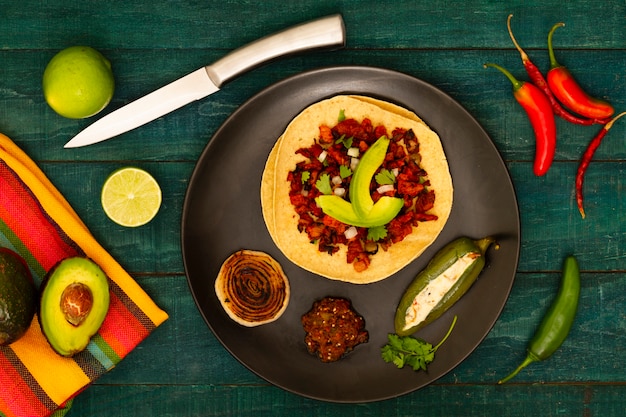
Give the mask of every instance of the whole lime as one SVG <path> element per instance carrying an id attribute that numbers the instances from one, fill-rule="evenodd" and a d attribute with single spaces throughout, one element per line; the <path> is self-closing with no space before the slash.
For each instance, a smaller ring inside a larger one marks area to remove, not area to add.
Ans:
<path id="1" fill-rule="evenodd" d="M 50 61 L 46 67 L 43 76 L 43 91 L 45 99 L 52 109 L 61 115 L 68 118 L 77 119 L 89 117 L 103 110 L 110 101 L 114 93 L 115 83 L 110 62 L 98 51 L 90 47 L 84 46 L 72 46 L 57 53 Z"/>

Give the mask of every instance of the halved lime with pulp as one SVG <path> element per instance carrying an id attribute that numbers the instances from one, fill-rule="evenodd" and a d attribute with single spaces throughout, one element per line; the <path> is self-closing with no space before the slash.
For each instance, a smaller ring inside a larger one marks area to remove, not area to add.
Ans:
<path id="1" fill-rule="evenodd" d="M 107 216 L 116 223 L 128 227 L 137 227 L 145 224 L 152 220 L 158 212 L 162 201 L 162 194 L 158 183 L 147 171 L 134 167 L 124 167 L 113 172 L 106 180 L 102 188 L 101 199 L 102 206 Z"/>

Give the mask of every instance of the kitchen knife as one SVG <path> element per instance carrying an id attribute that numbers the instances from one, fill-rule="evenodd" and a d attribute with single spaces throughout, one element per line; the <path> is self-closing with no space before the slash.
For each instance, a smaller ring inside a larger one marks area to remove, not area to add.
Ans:
<path id="1" fill-rule="evenodd" d="M 196 100 L 201 99 L 218 91 L 224 83 L 236 76 L 272 59 L 282 56 L 308 50 L 324 48 L 339 48 L 345 46 L 345 27 L 341 15 L 337 14 L 298 25 L 255 41 L 228 54 L 214 63 L 199 69 L 169 84 L 110 113 L 90 125 L 65 144 L 65 148 L 81 147 L 103 141 L 138 127 Z"/>

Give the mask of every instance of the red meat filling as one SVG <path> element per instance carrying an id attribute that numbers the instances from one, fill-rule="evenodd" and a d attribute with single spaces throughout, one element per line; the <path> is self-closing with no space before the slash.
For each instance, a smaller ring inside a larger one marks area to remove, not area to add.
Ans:
<path id="1" fill-rule="evenodd" d="M 333 127 L 320 126 L 318 139 L 310 147 L 298 149 L 297 153 L 305 157 L 288 175 L 287 179 L 290 183 L 290 201 L 299 217 L 298 230 L 307 234 L 310 241 L 317 244 L 319 250 L 331 254 L 335 253 L 342 244 L 347 246 L 347 262 L 351 264 L 358 273 L 370 267 L 371 258 L 379 249 L 386 250 L 393 244 L 402 241 L 421 222 L 437 220 L 437 215 L 427 213 L 435 204 L 435 191 L 430 189 L 427 174 L 420 166 L 419 142 L 412 130 L 396 128 L 389 135 L 384 125 L 373 126 L 370 120 L 366 118 L 359 123 L 356 119 L 345 119 Z M 315 198 L 323 193 L 318 188 L 318 181 L 326 174 L 333 192 L 338 188 L 348 191 L 351 176 L 342 177 L 353 162 L 353 157 L 348 154 L 348 148 L 357 148 L 360 156 L 379 138 L 384 135 L 390 138 L 390 144 L 384 161 L 378 172 L 385 170 L 394 174 L 395 180 L 391 190 L 382 190 L 383 194 L 378 191 L 379 185 L 374 178 L 371 185 L 372 200 L 376 201 L 384 194 L 404 198 L 404 207 L 396 217 L 385 226 L 386 233 L 377 233 L 373 236 L 368 236 L 368 229 L 359 227 L 348 239 L 345 233 L 351 226 L 340 222 L 329 216 L 325 215 L 315 202 Z"/>

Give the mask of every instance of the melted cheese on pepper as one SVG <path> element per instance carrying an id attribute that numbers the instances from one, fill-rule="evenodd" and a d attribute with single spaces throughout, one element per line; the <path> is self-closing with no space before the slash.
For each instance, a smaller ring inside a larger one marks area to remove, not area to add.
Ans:
<path id="1" fill-rule="evenodd" d="M 450 290 L 462 275 L 467 268 L 481 256 L 476 253 L 470 252 L 460 258 L 440 275 L 428 283 L 421 292 L 417 294 L 412 303 L 406 311 L 405 316 L 405 323 L 404 330 L 408 329 L 424 321 L 428 315 L 433 309 Z"/>

